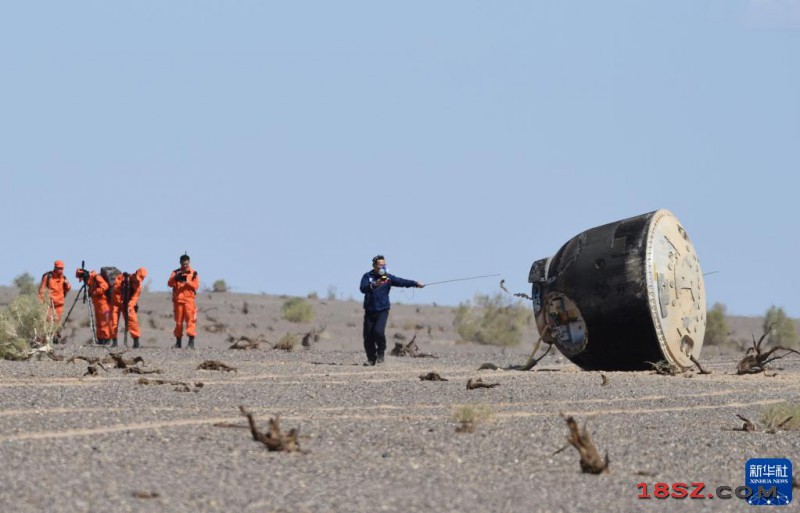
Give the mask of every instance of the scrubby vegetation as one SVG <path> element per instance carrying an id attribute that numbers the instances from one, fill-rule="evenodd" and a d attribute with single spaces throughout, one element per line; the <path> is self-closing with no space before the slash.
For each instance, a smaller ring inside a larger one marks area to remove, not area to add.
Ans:
<path id="1" fill-rule="evenodd" d="M 285 301 L 282 306 L 281 311 L 283 318 L 291 322 L 300 323 L 311 322 L 314 318 L 314 311 L 311 305 L 303 298 L 295 297 Z"/>
<path id="2" fill-rule="evenodd" d="M 337 296 L 337 287 L 333 285 L 329 285 L 327 289 L 327 300 L 330 301 L 336 300 Z"/>
<path id="3" fill-rule="evenodd" d="M 475 296 L 473 303 L 460 304 L 455 313 L 454 325 L 462 340 L 481 344 L 503 346 L 515 346 L 520 343 L 525 332 L 529 329 L 532 318 L 532 311 L 521 302 L 507 299 L 499 294 L 492 296 L 480 295 Z"/>
<path id="4" fill-rule="evenodd" d="M 296 334 L 287 333 L 281 337 L 279 341 L 272 347 L 275 349 L 280 349 L 289 352 L 293 351 L 296 346 L 298 342 L 298 338 Z"/>
<path id="5" fill-rule="evenodd" d="M 767 344 L 773 346 L 796 347 L 797 343 L 797 335 L 793 321 L 789 318 L 781 307 L 777 307 L 773 305 L 767 310 L 763 324 L 763 328 L 766 333 L 769 330 L 767 337 Z"/>
<path id="6" fill-rule="evenodd" d="M 767 406 L 762 409 L 760 421 L 765 425 L 767 430 L 776 430 L 779 428 L 785 430 L 800 430 L 800 404 L 796 404 L 784 402 Z"/>
<path id="7" fill-rule="evenodd" d="M 474 431 L 478 425 L 486 423 L 490 421 L 492 417 L 492 412 L 488 405 L 482 404 L 468 404 L 456 408 L 452 417 L 453 421 L 459 424 L 456 431 L 470 433 Z"/>
<path id="8" fill-rule="evenodd" d="M 0 313 L 0 359 L 26 359 L 29 351 L 34 345 L 47 343 L 51 341 L 57 329 L 57 324 L 47 320 L 47 307 L 38 301 L 37 297 L 30 295 L 20 295 L 7 308 Z"/>
<path id="9" fill-rule="evenodd" d="M 726 320 L 726 306 L 721 303 L 715 303 L 711 309 L 707 312 L 706 327 L 704 338 L 704 344 L 711 345 L 723 345 L 727 343 L 729 339 L 730 330 Z"/>
<path id="10" fill-rule="evenodd" d="M 221 293 L 228 292 L 228 289 L 229 291 L 226 281 L 221 279 L 214 281 L 214 282 L 212 286 L 212 291 L 217 293 Z"/>
<path id="11" fill-rule="evenodd" d="M 37 293 L 36 285 L 33 276 L 26 272 L 21 274 L 14 278 L 14 285 L 18 288 L 20 295 L 33 295 Z"/>

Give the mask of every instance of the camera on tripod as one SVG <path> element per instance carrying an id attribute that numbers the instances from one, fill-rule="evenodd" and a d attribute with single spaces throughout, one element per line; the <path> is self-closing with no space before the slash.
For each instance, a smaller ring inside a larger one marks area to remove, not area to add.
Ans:
<path id="1" fill-rule="evenodd" d="M 90 277 L 90 272 L 84 268 L 82 267 L 83 268 L 78 268 L 75 275 L 77 279 L 87 284 Z"/>

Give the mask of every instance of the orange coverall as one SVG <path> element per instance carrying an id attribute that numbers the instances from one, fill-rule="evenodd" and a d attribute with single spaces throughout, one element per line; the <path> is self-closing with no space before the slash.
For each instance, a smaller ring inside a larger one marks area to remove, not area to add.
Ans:
<path id="1" fill-rule="evenodd" d="M 127 313 L 123 310 L 124 304 L 125 279 L 127 273 L 123 273 L 117 276 L 113 289 L 112 296 L 112 333 L 115 337 L 118 329 L 119 313 L 127 316 L 127 330 L 135 338 L 140 338 L 140 327 L 138 322 L 137 311 L 136 307 L 142 290 L 142 285 L 147 275 L 147 270 L 143 267 L 138 269 L 134 274 L 127 275 L 128 281 L 128 298 Z"/>
<path id="2" fill-rule="evenodd" d="M 71 289 L 71 285 L 64 275 L 62 270 L 55 269 L 43 274 L 38 292 L 39 301 L 45 301 L 45 291 L 49 292 L 49 297 L 52 304 L 48 311 L 47 320 L 57 323 L 60 322 L 63 311 L 66 295 Z"/>
<path id="3" fill-rule="evenodd" d="M 168 286 L 173 289 L 173 298 L 174 314 L 176 325 L 174 331 L 174 336 L 179 339 L 183 334 L 183 324 L 186 323 L 186 334 L 191 337 L 196 336 L 196 306 L 195 302 L 196 292 L 199 288 L 199 280 L 197 272 L 190 267 L 186 272 L 179 268 L 173 271 L 168 281 Z M 177 276 L 183 272 L 187 281 L 178 281 Z"/>
<path id="4" fill-rule="evenodd" d="M 88 290 L 91 297 L 94 308 L 96 327 L 96 336 L 98 340 L 108 340 L 112 338 L 111 331 L 111 312 L 108 298 L 106 294 L 108 290 L 109 286 L 105 279 L 98 273 L 91 271 L 88 283 Z"/>

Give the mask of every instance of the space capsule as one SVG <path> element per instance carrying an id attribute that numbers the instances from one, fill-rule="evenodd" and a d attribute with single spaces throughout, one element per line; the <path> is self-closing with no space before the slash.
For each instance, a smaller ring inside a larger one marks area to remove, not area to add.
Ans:
<path id="1" fill-rule="evenodd" d="M 670 211 L 663 209 L 589 229 L 570 239 L 551 257 L 534 261 L 529 273 L 536 324 L 543 341 L 555 345 L 570 360 L 585 370 L 641 370 L 651 368 L 651 363 L 663 361 L 685 368 L 692 365 L 691 356 L 698 358 L 702 347 L 706 321 L 706 303 L 703 276 L 696 251 L 684 227 Z"/>

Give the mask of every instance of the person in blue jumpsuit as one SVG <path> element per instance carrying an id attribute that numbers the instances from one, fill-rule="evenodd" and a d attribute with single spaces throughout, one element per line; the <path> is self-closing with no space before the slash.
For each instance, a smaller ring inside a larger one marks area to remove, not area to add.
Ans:
<path id="1" fill-rule="evenodd" d="M 377 255 L 372 260 L 372 270 L 364 274 L 361 280 L 360 289 L 364 296 L 364 308 L 365 312 L 363 330 L 364 346 L 367 357 L 366 366 L 374 366 L 378 363 L 384 363 L 386 345 L 385 328 L 387 323 L 390 307 L 389 292 L 393 286 L 407 288 L 411 287 L 424 288 L 423 283 L 394 276 L 387 273 L 384 255 Z"/>

